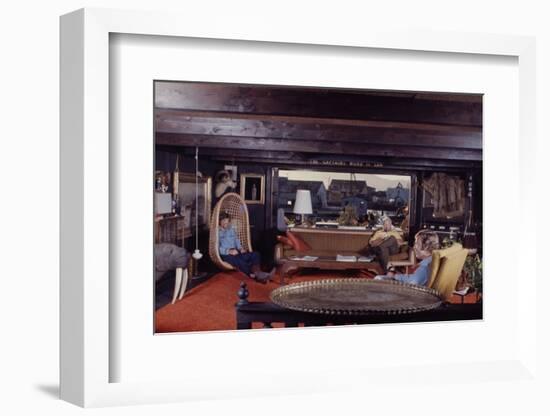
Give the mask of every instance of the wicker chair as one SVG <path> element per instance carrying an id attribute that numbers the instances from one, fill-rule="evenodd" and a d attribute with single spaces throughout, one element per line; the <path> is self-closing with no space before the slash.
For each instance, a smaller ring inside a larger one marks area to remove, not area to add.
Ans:
<path id="1" fill-rule="evenodd" d="M 252 252 L 249 217 L 247 206 L 243 199 L 237 193 L 227 193 L 219 200 L 213 210 L 210 225 L 209 250 L 209 254 L 213 263 L 224 270 L 235 270 L 235 268 L 227 262 L 223 261 L 219 253 L 219 242 L 218 238 L 219 222 L 220 213 L 227 212 L 231 218 L 231 223 L 241 243 L 242 247 Z"/>

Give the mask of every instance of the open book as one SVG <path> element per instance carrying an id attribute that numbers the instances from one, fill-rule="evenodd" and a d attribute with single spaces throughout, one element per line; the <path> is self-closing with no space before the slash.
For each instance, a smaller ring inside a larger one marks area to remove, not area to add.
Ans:
<path id="1" fill-rule="evenodd" d="M 351 262 L 356 262 L 357 260 L 358 259 L 354 256 L 349 256 L 339 255 L 339 253 L 336 257 L 337 262 L 338 261 Z"/>

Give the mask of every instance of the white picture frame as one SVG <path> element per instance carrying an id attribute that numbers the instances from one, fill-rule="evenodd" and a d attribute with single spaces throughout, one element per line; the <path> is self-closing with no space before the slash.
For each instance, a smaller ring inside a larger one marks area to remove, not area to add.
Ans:
<path id="1" fill-rule="evenodd" d="M 387 31 L 374 27 L 366 28 L 360 33 L 344 31 L 328 34 L 322 26 L 312 25 L 305 34 L 299 26 L 287 25 L 283 31 L 274 25 L 246 26 L 246 19 L 208 26 L 179 14 L 85 9 L 61 17 L 61 213 L 61 344 L 60 394 L 62 399 L 85 407 L 182 401 L 213 398 L 228 398 L 275 394 L 317 393 L 329 391 L 375 389 L 377 384 L 388 385 L 399 379 L 402 388 L 431 384 L 441 371 L 453 371 L 455 382 L 494 383 L 503 380 L 537 389 L 544 383 L 537 371 L 536 349 L 539 341 L 536 322 L 537 304 L 533 291 L 537 284 L 536 257 L 532 252 L 518 251 L 516 262 L 522 264 L 522 283 L 517 287 L 515 317 L 522 325 L 514 328 L 515 354 L 495 361 L 426 363 L 419 362 L 413 367 L 399 360 L 394 367 L 386 365 L 349 368 L 329 360 L 319 365 L 318 371 L 298 369 L 296 374 L 243 366 L 235 356 L 237 373 L 221 372 L 214 381 L 208 374 L 189 373 L 185 378 L 172 380 L 147 376 L 140 380 L 114 382 L 113 363 L 122 358 L 111 347 L 114 339 L 124 337 L 124 329 L 110 323 L 114 317 L 126 313 L 120 305 L 111 303 L 112 296 L 120 289 L 109 280 L 109 275 L 127 259 L 114 256 L 108 250 L 114 239 L 108 227 L 122 220 L 119 215 L 110 211 L 112 204 L 120 204 L 117 186 L 110 186 L 110 175 L 124 175 L 124 168 L 112 163 L 119 149 L 108 140 L 114 129 L 109 123 L 109 36 L 115 33 L 262 42 L 279 42 L 283 50 L 286 44 L 333 45 L 337 48 L 351 47 L 470 54 L 502 55 L 517 58 L 519 63 L 519 134 L 521 145 L 517 160 L 521 173 L 509 191 L 518 196 L 519 218 L 517 226 L 522 229 L 525 241 L 536 241 L 535 229 L 529 226 L 529 196 L 535 194 L 533 183 L 529 180 L 536 171 L 535 100 L 536 80 L 535 39 L 531 37 L 462 33 L 429 33 L 421 31 Z M 296 332 L 261 331 L 264 341 L 279 337 L 293 340 Z M 358 336 L 363 329 L 329 329 L 329 337 Z M 326 339 L 328 333 L 310 330 L 307 336 L 309 340 Z M 150 169 L 133 176 L 150 185 Z M 165 344 L 176 342 L 175 337 L 157 337 L 156 343 Z M 204 334 L 219 346 L 218 335 Z M 262 376 L 262 383 L 254 383 L 250 376 Z M 244 28 L 238 33 L 233 32 L 234 26 Z M 275 386 L 280 386 L 274 394 L 268 391 Z M 499 317 L 489 314 L 490 319 L 498 321 Z M 396 329 L 387 325 L 381 331 Z M 492 308 L 489 293 L 488 311 Z"/>

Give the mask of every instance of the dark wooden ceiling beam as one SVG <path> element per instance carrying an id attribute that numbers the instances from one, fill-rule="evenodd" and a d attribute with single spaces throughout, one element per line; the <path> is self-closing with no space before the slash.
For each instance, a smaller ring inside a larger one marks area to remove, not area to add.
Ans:
<path id="1" fill-rule="evenodd" d="M 378 166 L 373 163 L 373 166 L 359 167 L 357 165 L 351 166 L 344 166 L 321 164 L 317 164 L 304 160 L 276 160 L 257 157 L 248 157 L 240 156 L 232 159 L 232 162 L 239 163 L 268 165 L 272 167 L 294 168 L 297 167 L 312 169 L 332 170 L 353 171 L 366 171 L 370 172 L 377 171 L 384 172 L 388 170 L 392 170 L 404 172 L 409 171 L 439 171 L 443 170 L 464 171 L 464 169 L 474 169 L 478 166 L 472 165 L 450 165 L 445 163 L 441 164 L 435 163 L 422 164 L 401 162 L 397 164 L 386 163 L 382 163 Z M 219 162 L 227 162 L 227 159 L 221 156 L 214 156 L 210 159 Z"/>
<path id="2" fill-rule="evenodd" d="M 246 160 L 250 161 L 259 160 L 263 162 L 268 161 L 275 163 L 287 162 L 291 163 L 310 164 L 314 164 L 311 162 L 338 161 L 381 163 L 388 165 L 428 167 L 430 166 L 441 167 L 473 168 L 481 165 L 480 162 L 473 161 L 420 159 L 402 158 L 368 157 L 352 155 L 335 155 L 304 153 L 281 151 L 271 151 L 251 152 L 247 150 L 219 148 L 200 147 L 200 155 L 203 157 L 208 157 L 214 160 L 229 162 L 240 160 Z M 169 151 L 182 153 L 192 158 L 195 153 L 195 147 L 181 147 L 159 146 L 158 149 Z"/>
<path id="3" fill-rule="evenodd" d="M 260 153 L 264 151 L 286 151 L 331 154 L 350 154 L 370 156 L 397 157 L 402 157 L 432 159 L 443 159 L 480 161 L 482 157 L 482 152 L 478 150 L 449 148 L 445 149 L 433 147 L 373 145 L 361 143 L 350 144 L 343 142 L 324 142 L 316 140 L 293 140 L 270 138 L 238 137 L 232 136 L 166 133 L 156 133 L 156 141 L 157 145 L 176 146 L 194 146 L 233 149 L 244 149 Z"/>
<path id="4" fill-rule="evenodd" d="M 412 92 L 390 93 L 352 89 L 319 88 L 222 84 L 187 82 L 155 82 L 155 108 L 230 112 L 248 114 L 264 114 L 290 116 L 347 119 L 395 121 L 457 125 L 481 127 L 482 123 L 482 95 L 468 94 L 417 93 Z"/>
<path id="5" fill-rule="evenodd" d="M 476 126 L 461 126 L 427 123 L 373 120 L 343 119 L 331 118 L 308 117 L 285 115 L 287 116 L 264 114 L 255 114 L 214 111 L 186 110 L 162 109 L 155 109 L 155 118 L 161 120 L 184 120 L 188 121 L 194 118 L 211 118 L 230 119 L 234 121 L 245 120 L 256 120 L 262 122 L 281 122 L 293 124 L 316 124 L 359 127 L 373 127 L 397 129 L 403 129 L 426 130 L 431 132 L 450 133 L 481 133 L 482 129 Z"/>
<path id="6" fill-rule="evenodd" d="M 256 153 L 249 150 L 219 148 L 201 147 L 199 152 L 203 155 L 225 157 L 229 162 L 232 158 L 241 157 L 250 157 L 250 155 Z M 298 153 L 281 151 L 268 151 L 262 150 L 261 153 L 263 158 L 275 160 L 300 160 L 304 159 L 304 156 Z M 187 155 L 193 156 L 196 150 L 192 147 L 180 148 L 180 152 Z"/>
<path id="7" fill-rule="evenodd" d="M 398 146 L 407 145 L 482 150 L 482 137 L 481 132 L 468 132 L 458 131 L 432 132 L 426 129 L 361 126 L 355 126 L 305 122 L 295 123 L 279 120 L 251 120 L 214 117 L 198 117 L 184 116 L 176 117 L 160 113 L 156 115 L 155 126 L 157 132 L 166 133 L 230 136 L 237 136 L 261 138 L 305 140 L 312 140 L 326 142 L 332 142 L 336 141 L 363 144 L 393 145 Z"/>

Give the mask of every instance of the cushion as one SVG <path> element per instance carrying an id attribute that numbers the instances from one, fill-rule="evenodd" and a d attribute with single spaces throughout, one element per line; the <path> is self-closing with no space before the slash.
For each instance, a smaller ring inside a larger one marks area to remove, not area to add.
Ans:
<path id="1" fill-rule="evenodd" d="M 293 247 L 293 245 L 291 241 L 290 241 L 288 237 L 284 236 L 277 236 L 277 240 L 283 244 L 290 247 Z"/>
<path id="2" fill-rule="evenodd" d="M 296 234 L 289 231 L 286 231 L 286 236 L 294 250 L 298 252 L 302 252 L 311 250 L 311 246 L 308 244 L 300 237 Z"/>

